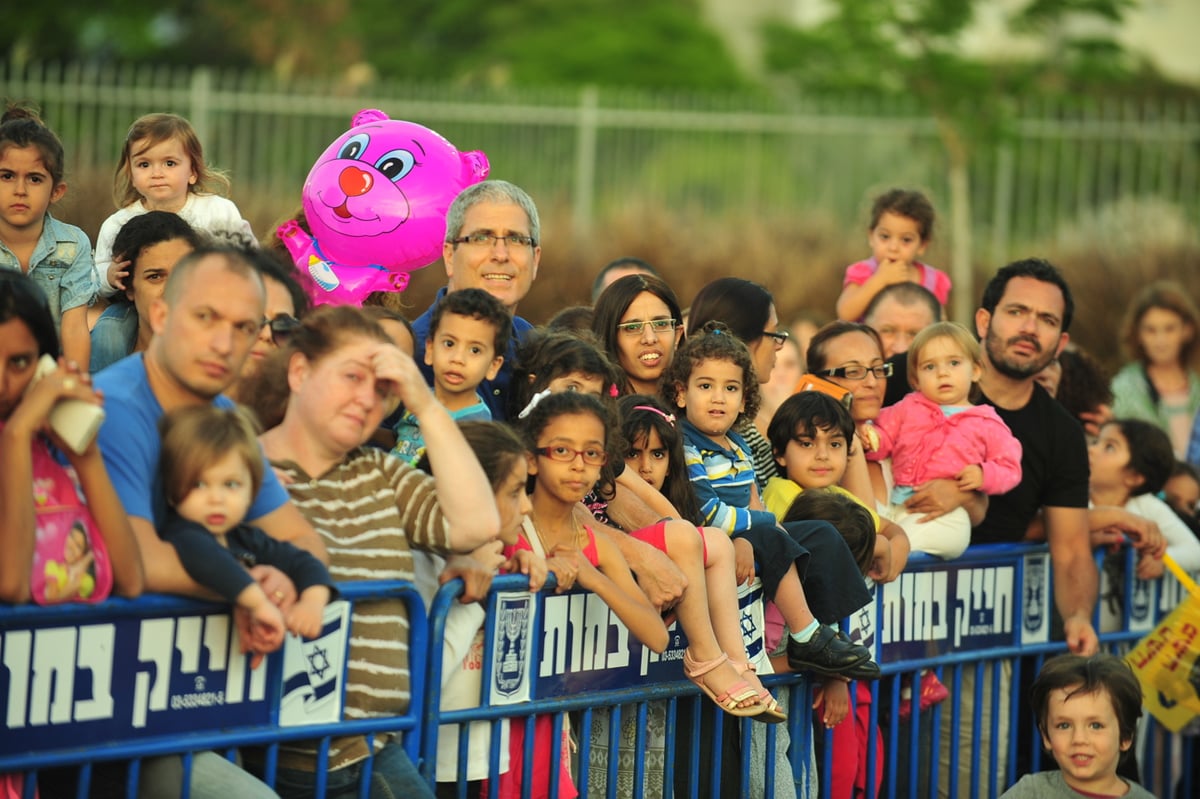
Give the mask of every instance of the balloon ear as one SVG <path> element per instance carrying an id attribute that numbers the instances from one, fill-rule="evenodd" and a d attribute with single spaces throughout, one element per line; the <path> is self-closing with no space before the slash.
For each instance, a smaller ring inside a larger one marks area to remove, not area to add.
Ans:
<path id="1" fill-rule="evenodd" d="M 462 181 L 464 185 L 471 185 L 486 179 L 490 171 L 490 164 L 485 154 L 481 151 L 472 151 L 460 154 L 463 166 Z"/>
<path id="2" fill-rule="evenodd" d="M 360 125 L 372 122 L 376 122 L 389 119 L 389 118 L 383 111 L 376 109 L 361 109 L 353 118 L 351 127 L 356 127 Z"/>

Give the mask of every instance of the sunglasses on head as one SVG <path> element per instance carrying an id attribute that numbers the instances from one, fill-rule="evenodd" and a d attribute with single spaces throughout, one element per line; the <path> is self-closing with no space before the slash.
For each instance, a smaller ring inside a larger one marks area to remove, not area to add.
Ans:
<path id="1" fill-rule="evenodd" d="M 278 347 L 284 347 L 289 343 L 294 333 L 301 325 L 300 321 L 288 314 L 280 314 L 273 318 L 264 321 L 264 325 L 270 329 L 271 339 L 274 345 Z"/>

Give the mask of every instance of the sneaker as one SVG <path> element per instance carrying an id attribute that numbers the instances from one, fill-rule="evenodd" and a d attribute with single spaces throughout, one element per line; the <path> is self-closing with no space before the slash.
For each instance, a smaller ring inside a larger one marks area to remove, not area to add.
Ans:
<path id="1" fill-rule="evenodd" d="M 871 660 L 869 651 L 864 647 L 854 644 L 825 625 L 820 625 L 819 629 L 809 641 L 802 643 L 789 636 L 787 644 L 787 655 L 789 667 L 794 671 L 808 671 L 827 676 L 836 676 L 860 680 L 874 680 L 880 677 L 880 667 Z"/>

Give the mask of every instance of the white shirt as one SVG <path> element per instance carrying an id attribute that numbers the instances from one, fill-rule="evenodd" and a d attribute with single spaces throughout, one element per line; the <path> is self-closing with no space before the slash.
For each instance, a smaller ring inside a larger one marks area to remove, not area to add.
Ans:
<path id="1" fill-rule="evenodd" d="M 194 229 L 201 232 L 230 232 L 248 236 L 251 242 L 255 240 L 250 226 L 233 202 L 217 195 L 189 193 L 185 205 L 177 214 Z M 119 290 L 108 282 L 107 275 L 113 255 L 112 248 L 117 234 L 128 221 L 150 211 L 139 201 L 126 206 L 107 218 L 102 225 L 97 239 L 94 258 L 96 281 L 101 297 L 111 297 Z"/>

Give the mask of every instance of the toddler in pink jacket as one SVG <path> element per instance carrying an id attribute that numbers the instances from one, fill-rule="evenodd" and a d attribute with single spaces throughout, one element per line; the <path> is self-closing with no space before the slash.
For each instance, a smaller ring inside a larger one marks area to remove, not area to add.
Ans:
<path id="1" fill-rule="evenodd" d="M 1021 481 L 1021 445 L 991 406 L 970 404 L 970 393 L 982 370 L 979 343 L 962 325 L 944 321 L 925 328 L 915 338 L 908 354 L 909 381 L 917 389 L 895 405 L 883 409 L 873 424 L 863 430 L 870 460 L 892 459 L 893 488 L 890 497 L 891 505 L 884 514 L 906 530 L 913 550 L 950 558 L 959 556 L 970 542 L 970 522 L 963 507 L 928 522 L 920 521 L 924 514 L 908 512 L 903 505 L 915 488 L 932 479 L 955 479 L 961 490 L 977 490 L 990 495 L 1007 493 Z"/>

